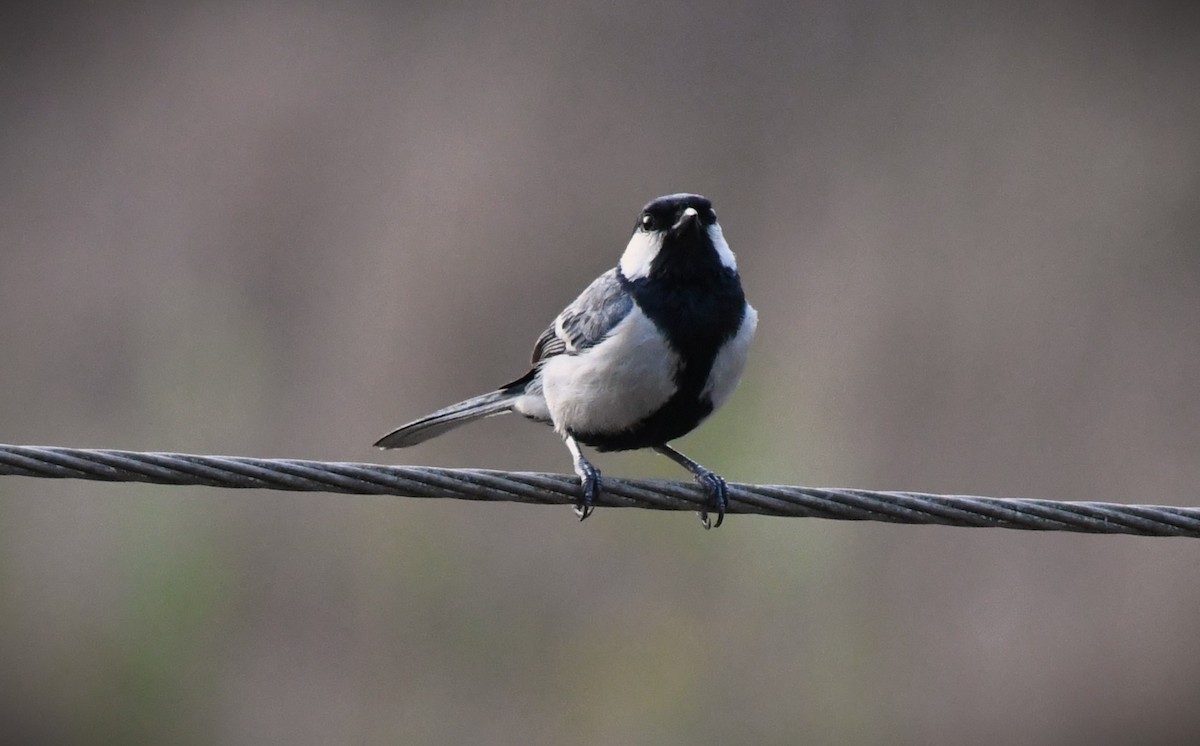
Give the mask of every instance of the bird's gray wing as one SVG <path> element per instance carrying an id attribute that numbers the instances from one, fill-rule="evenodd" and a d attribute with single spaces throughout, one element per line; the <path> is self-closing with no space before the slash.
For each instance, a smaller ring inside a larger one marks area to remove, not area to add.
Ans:
<path id="1" fill-rule="evenodd" d="M 532 361 L 535 365 L 546 358 L 561 354 L 577 354 L 599 343 L 632 309 L 633 299 L 622 286 L 618 272 L 615 268 L 597 278 L 572 302 L 540 336 L 533 350 Z"/>

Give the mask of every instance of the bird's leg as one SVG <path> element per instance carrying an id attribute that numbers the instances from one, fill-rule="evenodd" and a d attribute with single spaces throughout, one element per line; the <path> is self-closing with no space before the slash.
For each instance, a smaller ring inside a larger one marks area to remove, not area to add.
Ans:
<path id="1" fill-rule="evenodd" d="M 574 469 L 581 482 L 581 494 L 575 505 L 575 511 L 581 521 L 590 516 L 594 509 L 594 503 L 600 491 L 601 472 L 584 457 L 576 440 L 571 435 L 564 435 L 564 441 L 572 456 Z"/>
<path id="2" fill-rule="evenodd" d="M 671 459 L 689 471 L 700 485 L 707 491 L 711 507 L 715 509 L 717 516 L 715 524 L 710 522 L 708 510 L 701 510 L 698 514 L 705 529 L 721 526 L 728 504 L 726 483 L 723 478 L 666 444 L 653 447 L 655 451 Z"/>

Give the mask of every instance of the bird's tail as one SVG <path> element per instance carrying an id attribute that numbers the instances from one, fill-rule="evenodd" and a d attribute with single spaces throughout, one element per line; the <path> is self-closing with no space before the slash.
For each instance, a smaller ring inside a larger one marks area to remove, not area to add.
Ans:
<path id="1" fill-rule="evenodd" d="M 426 416 L 402 426 L 381 438 L 374 445 L 381 448 L 400 448 L 415 445 L 462 425 L 480 418 L 506 413 L 512 410 L 515 399 L 522 395 L 523 391 L 502 389 L 472 398 L 446 407 Z"/>

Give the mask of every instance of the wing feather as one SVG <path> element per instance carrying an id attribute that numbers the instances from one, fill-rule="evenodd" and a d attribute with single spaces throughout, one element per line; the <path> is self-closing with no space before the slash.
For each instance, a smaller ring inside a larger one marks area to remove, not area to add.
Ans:
<path id="1" fill-rule="evenodd" d="M 563 354 L 577 354 L 599 343 L 632 309 L 633 299 L 622 285 L 618 271 L 614 268 L 597 278 L 570 304 L 540 336 L 534 347 L 532 358 L 534 364 L 553 356 Z"/>

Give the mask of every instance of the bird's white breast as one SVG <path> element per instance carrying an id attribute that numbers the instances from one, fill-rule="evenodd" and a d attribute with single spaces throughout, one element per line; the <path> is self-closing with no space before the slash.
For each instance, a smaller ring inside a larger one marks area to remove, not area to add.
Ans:
<path id="1" fill-rule="evenodd" d="M 757 311 L 747 303 L 742 322 L 735 336 L 726 343 L 717 354 L 708 378 L 704 391 L 711 399 L 714 410 L 720 406 L 734 390 L 743 372 L 750 344 L 755 332 L 757 323 Z"/>
<path id="2" fill-rule="evenodd" d="M 675 391 L 674 374 L 679 361 L 652 321 L 635 305 L 599 344 L 575 355 L 559 355 L 546 360 L 540 373 L 543 393 L 551 419 L 559 432 L 616 432 L 633 425 L 663 405 Z"/>

